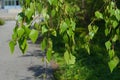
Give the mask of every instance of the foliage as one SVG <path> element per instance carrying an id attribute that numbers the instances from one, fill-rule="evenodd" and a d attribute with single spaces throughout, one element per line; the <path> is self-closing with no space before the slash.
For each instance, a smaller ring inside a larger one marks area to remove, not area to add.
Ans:
<path id="1" fill-rule="evenodd" d="M 86 1 L 82 0 L 76 0 L 72 1 L 68 0 L 47 0 L 43 1 L 39 0 L 21 0 L 22 8 L 22 12 L 18 14 L 18 19 L 17 23 L 19 23 L 19 25 L 17 24 L 13 31 L 12 39 L 9 44 L 10 46 L 11 52 L 14 52 L 14 48 L 17 43 L 18 43 L 20 48 L 24 54 L 27 49 L 28 45 L 27 44 L 27 39 L 29 38 L 31 39 L 33 43 L 35 43 L 39 35 L 40 34 L 41 34 L 43 38 L 41 44 L 40 42 L 43 52 L 45 49 L 47 60 L 50 61 L 51 59 L 53 54 L 60 54 L 63 58 L 64 56 L 65 65 L 69 67 L 73 64 L 74 64 L 76 60 L 76 65 L 79 61 L 80 55 L 78 54 L 85 54 L 86 52 L 83 53 L 79 52 L 85 49 L 88 53 L 89 56 L 93 55 L 92 50 L 96 44 L 99 48 L 100 47 L 104 48 L 103 54 L 104 52 L 103 61 L 105 57 L 106 58 L 105 60 L 106 66 L 108 62 L 108 65 L 112 73 L 119 63 L 119 54 L 117 54 L 119 51 L 119 47 L 120 29 L 119 25 L 120 19 L 120 10 L 115 1 L 109 0 L 90 0 Z M 30 29 L 31 25 L 34 25 L 34 28 Z M 100 53 L 95 52 L 99 55 L 100 57 Z M 95 57 L 91 57 L 90 59 L 94 58 Z M 107 55 L 106 57 L 106 53 L 108 53 Z"/>
<path id="2" fill-rule="evenodd" d="M 6 22 L 4 20 L 0 18 L 0 25 L 2 25 Z"/>

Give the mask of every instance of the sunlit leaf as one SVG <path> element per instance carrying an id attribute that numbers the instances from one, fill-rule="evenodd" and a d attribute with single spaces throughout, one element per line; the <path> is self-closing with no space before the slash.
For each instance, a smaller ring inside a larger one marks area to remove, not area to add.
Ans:
<path id="1" fill-rule="evenodd" d="M 105 30 L 105 34 L 107 37 L 109 33 L 109 29 L 107 27 Z"/>
<path id="2" fill-rule="evenodd" d="M 103 14 L 98 11 L 97 12 L 96 10 L 95 15 L 98 19 L 103 19 Z"/>
<path id="3" fill-rule="evenodd" d="M 54 29 L 51 34 L 54 36 L 57 36 L 57 33 Z"/>
<path id="4" fill-rule="evenodd" d="M 113 49 L 111 50 L 109 50 L 109 56 L 111 60 L 115 55 L 115 53 Z"/>
<path id="5" fill-rule="evenodd" d="M 115 57 L 111 60 L 108 62 L 109 67 L 111 72 L 115 69 L 119 62 L 119 58 L 117 56 Z"/>
<path id="6" fill-rule="evenodd" d="M 42 34 L 46 33 L 48 30 L 45 25 L 43 26 L 42 27 Z"/>
<path id="7" fill-rule="evenodd" d="M 111 45 L 112 45 L 110 41 L 106 41 L 108 42 L 105 42 L 105 45 L 107 50 L 111 49 Z"/>
<path id="8" fill-rule="evenodd" d="M 27 10 L 26 8 L 25 14 L 29 20 L 32 16 L 33 12 L 33 10 L 29 8 Z"/>
<path id="9" fill-rule="evenodd" d="M 113 23 L 113 28 L 115 29 L 118 25 L 119 24 L 118 21 L 114 20 Z"/>
<path id="10" fill-rule="evenodd" d="M 68 51 L 67 50 L 64 54 L 64 58 L 66 63 L 69 64 L 69 61 L 70 55 Z"/>
<path id="11" fill-rule="evenodd" d="M 44 51 L 47 45 L 47 41 L 46 38 L 44 38 L 41 44 L 41 49 Z"/>
<path id="12" fill-rule="evenodd" d="M 51 59 L 52 53 L 52 49 L 50 47 L 47 51 L 46 56 L 48 61 L 52 60 Z"/>
<path id="13" fill-rule="evenodd" d="M 117 36 L 116 33 L 112 39 L 113 42 L 116 42 L 118 39 L 118 34 Z"/>
<path id="14" fill-rule="evenodd" d="M 60 33 L 63 33 L 67 30 L 68 26 L 66 23 L 67 22 L 62 22 L 60 26 Z"/>
<path id="15" fill-rule="evenodd" d="M 29 38 L 33 41 L 31 42 L 35 43 L 38 37 L 38 33 L 39 34 L 37 30 L 32 29 L 29 35 Z"/>
<path id="16" fill-rule="evenodd" d="M 14 51 L 14 50 L 16 43 L 14 41 L 10 41 L 9 43 L 9 47 L 12 54 Z"/>
<path id="17" fill-rule="evenodd" d="M 74 57 L 71 53 L 70 55 L 69 64 L 74 64 L 75 62 L 75 58 L 76 60 L 75 55 Z"/>
<path id="18" fill-rule="evenodd" d="M 74 35 L 72 28 L 69 28 L 69 30 L 67 30 L 67 34 L 69 35 L 70 38 L 73 34 Z"/>
<path id="19" fill-rule="evenodd" d="M 21 27 L 20 26 L 17 30 L 18 37 L 21 37 L 24 33 L 25 32 L 23 28 Z"/>
<path id="20" fill-rule="evenodd" d="M 120 21 L 120 10 L 118 9 L 115 10 L 115 15 L 118 21 Z"/>
<path id="21" fill-rule="evenodd" d="M 19 39 L 18 43 L 19 45 L 19 47 L 23 54 L 25 53 L 28 47 L 27 40 L 25 39 Z"/>

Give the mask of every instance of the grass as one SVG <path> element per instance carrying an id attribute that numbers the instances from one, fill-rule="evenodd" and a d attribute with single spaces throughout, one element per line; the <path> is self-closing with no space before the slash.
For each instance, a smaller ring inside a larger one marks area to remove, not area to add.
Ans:
<path id="1" fill-rule="evenodd" d="M 0 25 L 4 25 L 5 21 L 4 20 L 0 18 Z"/>

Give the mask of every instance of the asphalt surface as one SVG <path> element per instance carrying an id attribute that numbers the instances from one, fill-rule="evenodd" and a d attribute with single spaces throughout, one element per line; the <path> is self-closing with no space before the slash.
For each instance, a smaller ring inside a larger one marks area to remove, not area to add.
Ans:
<path id="1" fill-rule="evenodd" d="M 43 56 L 43 53 L 41 52 L 38 44 L 32 44 L 31 41 L 28 41 L 29 45 L 29 47 L 25 55 L 22 54 L 18 47 L 19 46 L 16 46 L 15 51 L 13 55 L 11 55 L 8 44 L 11 39 L 12 29 L 13 29 L 15 25 L 15 21 L 6 21 L 5 24 L 6 25 L 0 26 L 0 80 L 51 80 L 52 73 L 50 72 L 52 71 L 50 68 L 46 68 L 47 72 L 46 70 L 47 75 L 47 79 L 44 79 L 42 75 L 43 75 L 45 71 L 44 72 L 45 63 L 41 60 Z"/>

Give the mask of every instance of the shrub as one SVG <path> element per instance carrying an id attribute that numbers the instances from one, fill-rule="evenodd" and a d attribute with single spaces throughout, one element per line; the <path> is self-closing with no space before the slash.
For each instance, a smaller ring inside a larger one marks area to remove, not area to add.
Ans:
<path id="1" fill-rule="evenodd" d="M 4 20 L 0 18 L 0 25 L 2 25 L 6 22 Z"/>

